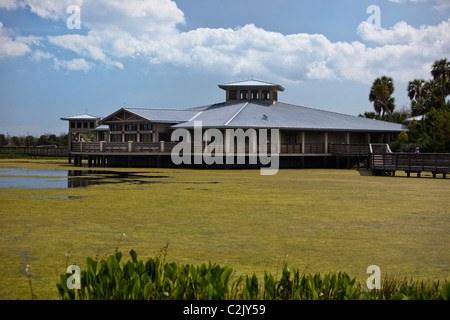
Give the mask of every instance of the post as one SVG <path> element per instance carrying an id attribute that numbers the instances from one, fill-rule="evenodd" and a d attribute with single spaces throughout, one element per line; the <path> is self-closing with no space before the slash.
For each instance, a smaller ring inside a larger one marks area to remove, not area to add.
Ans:
<path id="1" fill-rule="evenodd" d="M 411 168 L 411 155 L 408 155 L 408 172 L 407 176 L 409 177 L 410 176 Z"/>
<path id="2" fill-rule="evenodd" d="M 302 153 L 304 154 L 305 152 L 305 131 L 302 131 L 301 134 L 301 144 L 302 142 L 301 149 L 302 147 L 301 152 Z"/>
<path id="3" fill-rule="evenodd" d="M 437 154 L 436 153 L 434 154 L 435 158 L 435 172 L 437 172 L 438 165 L 437 164 Z"/>

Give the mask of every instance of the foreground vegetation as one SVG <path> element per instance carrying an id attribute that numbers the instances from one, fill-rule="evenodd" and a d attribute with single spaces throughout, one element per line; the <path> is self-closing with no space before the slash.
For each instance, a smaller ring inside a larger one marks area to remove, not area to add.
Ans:
<path id="1" fill-rule="evenodd" d="M 127 253 L 134 249 L 141 257 L 155 257 L 168 242 L 167 260 L 181 268 L 187 265 L 199 266 L 209 261 L 221 266 L 233 266 L 230 285 L 242 275 L 242 287 L 254 274 L 258 281 L 259 295 L 264 298 L 264 276 L 271 273 L 278 282 L 285 264 L 290 265 L 292 280 L 297 269 L 300 274 L 323 275 L 343 271 L 363 285 L 369 276 L 366 272 L 368 265 L 379 265 L 382 279 L 409 279 L 414 279 L 414 284 L 443 283 L 450 278 L 449 179 L 433 179 L 431 175 L 407 178 L 399 173 L 394 177 L 367 176 L 365 171 L 347 170 L 280 170 L 276 176 L 260 176 L 258 170 L 214 170 L 107 168 L 114 171 L 133 172 L 136 181 L 122 181 L 80 188 L 0 188 L 0 299 L 30 299 L 30 279 L 35 299 L 61 299 L 56 284 L 68 265 L 77 265 L 83 270 L 87 270 L 86 257 L 100 257 L 92 260 L 101 261 L 104 253 L 114 252 L 120 238 L 120 251 Z M 67 176 L 67 170 L 87 170 L 69 165 L 65 160 L 2 159 L 0 167 L 61 170 L 61 176 Z"/>
<path id="2" fill-rule="evenodd" d="M 87 268 L 80 273 L 80 289 L 68 288 L 72 280 L 72 274 L 61 274 L 57 288 L 62 299 L 102 300 L 106 299 L 159 300 L 230 300 L 234 299 L 245 300 L 398 300 L 450 300 L 450 282 L 446 282 L 441 286 L 439 282 L 426 283 L 422 282 L 418 283 L 397 278 L 385 279 L 381 288 L 369 290 L 357 282 L 355 278 L 351 279 L 347 273 L 340 273 L 331 272 L 323 276 L 318 273 L 314 274 L 306 274 L 295 269 L 291 270 L 285 264 L 279 279 L 266 271 L 262 283 L 255 274 L 251 276 L 240 276 L 232 281 L 233 269 L 209 263 L 196 266 L 189 264 L 166 263 L 158 257 L 149 259 L 145 262 L 138 259 L 135 250 L 130 251 L 131 260 L 121 264 L 122 252 L 117 252 L 100 261 L 88 257 L 86 262 Z"/>

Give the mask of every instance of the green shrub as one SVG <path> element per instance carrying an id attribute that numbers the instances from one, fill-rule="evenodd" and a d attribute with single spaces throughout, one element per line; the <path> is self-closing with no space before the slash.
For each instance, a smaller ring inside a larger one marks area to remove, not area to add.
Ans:
<path id="1" fill-rule="evenodd" d="M 187 299 L 191 300 L 212 299 L 216 300 L 230 298 L 229 280 L 233 270 L 227 267 L 221 267 L 210 263 L 195 267 L 189 264 L 181 265 L 174 263 L 162 263 L 159 258 L 150 258 L 145 263 L 137 258 L 136 251 L 130 251 L 131 260 L 120 266 L 122 255 L 119 251 L 98 262 L 88 257 L 86 263 L 87 267 L 85 271 L 81 271 L 81 289 L 77 290 L 68 289 L 66 283 L 70 274 L 61 275 L 57 288 L 62 299 L 86 299 L 90 300 L 111 299 L 156 299 L 160 300 L 167 299 Z M 76 297 L 74 291 L 78 292 Z"/>
<path id="2" fill-rule="evenodd" d="M 450 282 L 446 282 L 440 287 L 439 282 L 427 283 L 417 283 L 390 277 L 385 279 L 380 290 L 368 290 L 344 272 L 332 272 L 324 275 L 316 274 L 301 274 L 299 270 L 291 270 L 285 264 L 280 279 L 276 279 L 272 274 L 266 272 L 263 279 L 263 284 L 260 284 L 256 275 L 240 277 L 232 281 L 233 269 L 209 263 L 198 266 L 187 264 L 166 263 L 157 258 L 151 258 L 144 262 L 138 259 L 135 250 L 130 250 L 130 260 L 121 264 L 122 252 L 116 252 L 99 261 L 87 257 L 86 264 L 86 270 L 81 271 L 81 289 L 69 289 L 66 284 L 71 274 L 64 274 L 60 276 L 57 288 L 62 299 L 99 300 L 109 299 L 132 300 L 230 300 L 234 299 L 249 300 L 380 300 L 388 299 L 417 300 L 450 300 Z"/>

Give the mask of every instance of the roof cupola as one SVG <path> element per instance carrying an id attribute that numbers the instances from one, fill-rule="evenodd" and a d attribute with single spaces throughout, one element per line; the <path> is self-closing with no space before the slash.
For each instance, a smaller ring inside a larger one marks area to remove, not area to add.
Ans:
<path id="1" fill-rule="evenodd" d="M 241 101 L 256 101 L 269 104 L 275 104 L 278 100 L 278 91 L 284 92 L 284 88 L 280 85 L 256 80 L 246 80 L 248 81 L 243 81 L 224 84 L 219 85 L 219 89 L 220 88 L 226 91 L 226 103 L 235 103 Z"/>

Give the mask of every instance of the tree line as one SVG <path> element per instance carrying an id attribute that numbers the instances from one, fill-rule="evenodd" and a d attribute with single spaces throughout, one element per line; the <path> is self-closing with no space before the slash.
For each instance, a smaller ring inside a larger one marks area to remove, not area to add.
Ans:
<path id="1" fill-rule="evenodd" d="M 26 147 L 43 146 L 47 146 L 68 147 L 68 134 L 60 134 L 58 137 L 54 134 L 46 134 L 42 135 L 38 138 L 30 135 L 26 136 L 5 136 L 4 134 L 0 134 L 0 147 Z"/>
<path id="2" fill-rule="evenodd" d="M 408 132 L 404 131 L 399 134 L 396 140 L 391 143 L 391 147 L 392 151 L 408 152 L 412 151 L 417 147 L 426 152 L 450 152 L 450 101 L 447 99 L 450 93 L 450 62 L 445 58 L 435 61 L 432 66 L 430 73 L 432 78 L 427 80 L 423 79 L 415 79 L 409 82 L 407 88 L 407 93 L 410 100 L 410 107 L 396 111 L 395 100 L 392 96 L 395 89 L 392 77 L 384 76 L 375 79 L 372 84 L 369 95 L 369 101 L 373 103 L 374 111 L 361 114 L 358 116 L 393 122 L 402 123 L 407 118 L 419 116 L 418 119 L 408 122 Z"/>

